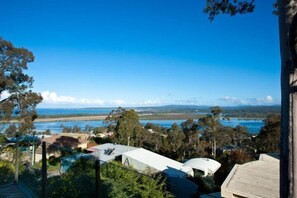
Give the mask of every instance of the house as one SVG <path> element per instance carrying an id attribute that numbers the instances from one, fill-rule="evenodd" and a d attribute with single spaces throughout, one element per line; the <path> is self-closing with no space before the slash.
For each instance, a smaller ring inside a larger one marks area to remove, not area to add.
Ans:
<path id="1" fill-rule="evenodd" d="M 221 187 L 221 196 L 226 198 L 241 197 L 250 197 L 273 198 L 279 197 L 279 183 L 280 185 L 279 176 L 279 158 L 278 154 L 260 154 L 259 160 L 251 162 L 246 163 L 241 165 L 236 164 L 233 168 L 224 182 Z"/>
<path id="2" fill-rule="evenodd" d="M 79 149 L 77 148 L 83 149 L 87 149 L 87 143 L 88 145 L 90 135 L 85 133 L 60 133 L 62 134 L 57 134 L 41 139 L 41 142 L 46 142 L 46 146 L 47 150 L 46 155 L 47 159 L 51 156 L 59 157 L 61 155 L 61 151 L 64 150 Z M 35 160 L 37 162 L 39 162 L 42 158 L 42 147 L 40 146 L 36 149 Z"/>

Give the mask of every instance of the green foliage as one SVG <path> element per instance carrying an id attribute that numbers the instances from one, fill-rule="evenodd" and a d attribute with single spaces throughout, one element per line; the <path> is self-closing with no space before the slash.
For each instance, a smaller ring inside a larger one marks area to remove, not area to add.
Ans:
<path id="1" fill-rule="evenodd" d="M 221 135 L 220 130 L 222 128 L 222 124 L 220 122 L 221 115 L 223 111 L 221 108 L 216 106 L 211 108 L 211 114 L 207 114 L 205 117 L 199 119 L 198 123 L 202 130 L 202 136 L 205 141 L 210 143 L 211 145 L 212 146 L 208 149 L 211 149 L 213 158 L 216 158 L 216 148 L 217 140 L 220 136 Z"/>
<path id="2" fill-rule="evenodd" d="M 19 178 L 19 182 L 20 181 L 26 185 L 34 194 L 40 197 L 41 189 L 41 168 L 37 169 L 26 169 L 20 172 Z"/>
<path id="3" fill-rule="evenodd" d="M 9 125 L 9 126 L 5 131 L 6 136 L 7 134 L 7 137 L 15 137 L 17 130 L 17 128 L 15 124 L 13 124 Z"/>
<path id="4" fill-rule="evenodd" d="M 56 166 L 58 162 L 59 164 L 60 160 L 61 159 L 54 157 L 56 156 L 50 156 L 48 160 L 48 163 L 52 166 Z"/>
<path id="5" fill-rule="evenodd" d="M 268 115 L 266 119 L 262 122 L 264 122 L 264 126 L 261 129 L 259 134 L 256 139 L 257 148 L 257 152 L 260 153 L 279 152 L 280 142 L 280 126 L 281 118 L 279 114 L 270 114 L 272 115 Z"/>
<path id="6" fill-rule="evenodd" d="M 116 110 L 113 110 L 107 117 L 105 121 L 107 123 L 109 123 L 109 130 L 114 130 L 115 134 L 115 139 L 116 143 L 127 145 L 136 146 L 141 146 L 142 144 L 142 138 L 143 128 L 139 121 L 139 118 L 137 114 L 134 110 L 126 110 L 120 107 Z"/>
<path id="7" fill-rule="evenodd" d="M 177 152 L 183 145 L 186 138 L 186 137 L 181 128 L 175 123 L 174 123 L 168 131 L 168 135 L 167 138 L 170 145 L 171 149 L 173 152 Z"/>
<path id="8" fill-rule="evenodd" d="M 108 197 L 140 197 L 149 198 L 149 197 L 153 198 L 172 197 L 165 189 L 165 181 L 161 179 L 161 175 L 156 177 L 144 175 L 140 174 L 135 171 L 129 169 L 118 163 L 114 162 L 106 165 L 108 169 L 108 175 L 103 176 L 104 183 L 110 185 L 110 190 L 108 193 Z"/>
<path id="9" fill-rule="evenodd" d="M 36 105 L 42 101 L 42 98 L 40 94 L 35 93 L 31 90 L 33 82 L 33 78 L 23 72 L 28 69 L 27 64 L 34 61 L 34 57 L 31 52 L 24 48 L 17 48 L 13 46 L 13 44 L 8 41 L 4 40 L 0 37 L 0 98 L 3 93 L 8 93 L 9 96 L 0 100 L 0 119 L 5 119 L 3 120 L 9 121 L 13 114 L 18 116 L 22 122 L 20 122 L 19 131 L 23 133 L 28 133 L 29 129 L 33 129 L 33 121 L 37 118 L 37 114 L 35 110 Z"/>
<path id="10" fill-rule="evenodd" d="M 244 14 L 253 12 L 253 11 L 255 7 L 255 0 L 206 0 L 206 4 L 204 9 L 204 13 L 209 14 L 209 18 L 211 21 L 214 20 L 215 16 L 221 14 L 226 14 L 232 16 L 236 15 L 237 14 Z"/>
<path id="11" fill-rule="evenodd" d="M 62 133 L 81 133 L 82 131 L 80 127 L 76 125 L 75 125 L 72 127 L 67 127 L 63 125 L 61 125 L 62 129 Z"/>
<path id="12" fill-rule="evenodd" d="M 104 197 L 119 198 L 123 198 L 127 197 L 131 198 L 146 197 L 157 198 L 166 197 L 170 197 L 170 194 L 165 189 L 165 182 L 159 177 L 154 178 L 146 175 L 142 175 L 118 163 L 112 162 L 113 163 L 101 166 L 101 195 Z M 74 163 L 73 163 L 69 170 L 61 177 L 51 177 L 48 181 L 49 185 L 48 186 L 49 197 L 95 197 L 95 178 L 94 159 L 81 158 Z"/>
<path id="13" fill-rule="evenodd" d="M 193 119 L 190 119 L 186 120 L 187 121 L 181 123 L 181 128 L 185 135 L 187 142 L 187 143 L 191 144 L 194 142 L 192 141 L 197 141 L 198 135 L 198 125 Z M 174 125 L 173 127 L 175 127 Z"/>
<path id="14" fill-rule="evenodd" d="M 1 134 L 0 135 L 0 145 L 6 142 L 7 141 L 5 135 Z"/>
<path id="15" fill-rule="evenodd" d="M 108 137 L 107 138 L 93 137 L 90 139 L 92 140 L 98 144 L 112 143 L 113 141 L 113 139 Z"/>
<path id="16" fill-rule="evenodd" d="M 48 128 L 47 130 L 42 132 L 38 132 L 37 134 L 44 135 L 51 135 L 51 132 Z"/>
<path id="17" fill-rule="evenodd" d="M 6 184 L 12 183 L 14 180 L 14 172 L 15 168 L 14 168 L 13 164 L 7 161 L 0 161 L 0 186 Z"/>
<path id="18" fill-rule="evenodd" d="M 48 183 L 49 183 L 48 187 L 49 197 L 94 197 L 95 193 L 95 178 L 94 161 L 81 158 L 74 163 L 73 163 L 68 172 L 61 177 L 53 177 L 49 178 Z"/>
<path id="19" fill-rule="evenodd" d="M 220 130 L 216 140 L 217 140 L 217 146 L 220 147 L 226 146 L 229 145 L 233 145 L 234 147 L 243 148 L 246 146 L 246 141 L 250 141 L 249 135 L 246 127 L 240 126 L 233 127 L 225 126 L 226 127 L 222 127 L 218 130 Z"/>
<path id="20" fill-rule="evenodd" d="M 107 129 L 106 127 L 96 127 L 93 129 L 93 133 L 96 135 L 104 132 L 108 130 Z"/>
<path id="21" fill-rule="evenodd" d="M 48 153 L 50 153 L 61 152 L 63 157 L 64 156 L 66 155 L 70 152 L 71 154 L 72 150 L 70 149 L 76 148 L 79 144 L 79 140 L 77 138 L 66 136 L 62 136 L 58 138 L 57 138 L 54 143 L 49 145 L 48 149 Z"/>

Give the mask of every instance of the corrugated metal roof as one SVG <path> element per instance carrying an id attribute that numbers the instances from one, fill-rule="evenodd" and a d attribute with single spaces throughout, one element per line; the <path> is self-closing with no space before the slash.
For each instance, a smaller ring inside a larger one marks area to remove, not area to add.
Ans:
<path id="1" fill-rule="evenodd" d="M 181 163 L 171 159 L 155 153 L 142 148 L 140 148 L 135 150 L 124 153 L 123 152 L 123 156 L 127 156 L 136 160 L 141 163 L 145 164 L 149 167 L 168 174 L 168 175 L 173 176 L 182 177 L 191 174 L 189 175 L 193 176 L 193 171 L 191 167 L 185 166 L 185 165 Z"/>
<path id="2" fill-rule="evenodd" d="M 106 162 L 116 159 L 114 158 L 123 154 L 123 153 L 137 149 L 136 147 L 127 146 L 123 145 L 109 143 L 105 143 L 107 144 L 104 144 L 92 147 L 87 150 L 89 150 L 95 151 L 91 154 L 94 156 L 98 158 L 102 161 Z M 106 153 L 108 150 L 112 151 L 110 154 Z"/>
<path id="3" fill-rule="evenodd" d="M 221 188 L 222 197 L 231 197 L 235 196 L 248 197 L 259 197 L 263 198 L 267 197 L 268 198 L 279 197 L 279 160 L 275 157 L 264 154 L 262 154 L 258 161 L 249 162 L 242 165 L 235 165 L 224 182 Z"/>

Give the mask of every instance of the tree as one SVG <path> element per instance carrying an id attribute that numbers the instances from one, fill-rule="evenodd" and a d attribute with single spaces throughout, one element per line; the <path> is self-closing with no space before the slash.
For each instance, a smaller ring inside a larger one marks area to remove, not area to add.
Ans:
<path id="1" fill-rule="evenodd" d="M 80 143 L 78 139 L 73 137 L 66 136 L 62 136 L 58 138 L 54 141 L 54 143 L 49 145 L 48 148 L 48 152 L 51 153 L 60 153 L 62 150 L 62 156 L 65 156 L 68 152 L 72 152 L 72 149 L 76 148 L 79 144 Z"/>
<path id="2" fill-rule="evenodd" d="M 1 144 L 6 143 L 7 140 L 6 139 L 4 135 L 0 134 L 0 146 L 1 146 Z M 0 148 L 1 148 L 1 147 Z"/>
<path id="3" fill-rule="evenodd" d="M 107 117 L 105 121 L 107 123 L 109 123 L 109 129 L 114 129 L 117 143 L 130 145 L 130 143 L 134 146 L 140 146 L 142 137 L 143 128 L 139 121 L 139 118 L 137 114 L 133 109 L 129 110 L 126 110 L 120 107 L 116 110 L 113 110 Z"/>
<path id="4" fill-rule="evenodd" d="M 0 119 L 5 119 L 8 123 L 12 116 L 18 116 L 20 120 L 19 132 L 28 133 L 33 126 L 33 121 L 37 118 L 37 114 L 35 110 L 36 105 L 42 101 L 42 97 L 36 93 L 31 90 L 33 83 L 33 78 L 23 72 L 28 69 L 27 64 L 34 61 L 34 56 L 31 52 L 24 48 L 17 48 L 13 46 L 13 44 L 8 41 L 4 40 L 0 37 Z"/>
<path id="5" fill-rule="evenodd" d="M 185 138 L 185 136 L 181 128 L 175 123 L 173 124 L 172 125 L 170 129 L 169 129 L 167 138 L 169 143 L 170 143 L 171 147 L 171 149 L 173 152 L 177 152 L 178 149 L 183 145 Z"/>
<path id="6" fill-rule="evenodd" d="M 188 155 L 188 157 L 192 157 L 194 155 L 198 155 L 199 149 L 199 141 L 198 124 L 193 119 L 189 119 L 184 122 L 181 123 L 181 128 L 184 133 L 185 137 L 185 143 L 187 144 L 187 148 L 186 148 Z M 193 151 L 194 149 L 194 153 Z M 195 153 L 197 154 L 194 154 Z"/>
<path id="7" fill-rule="evenodd" d="M 116 197 L 120 198 L 125 197 L 129 198 L 150 197 L 157 197 L 161 198 L 166 197 L 172 197 L 167 190 L 166 192 L 165 181 L 160 177 L 153 177 L 141 174 L 130 168 L 124 167 L 121 163 L 111 162 L 110 163 L 102 165 L 100 169 L 101 181 L 101 187 L 100 189 L 102 197 Z M 95 180 L 95 170 L 94 166 L 95 160 L 92 158 L 83 157 L 73 163 L 67 172 L 60 178 L 58 176 L 49 178 L 48 187 L 49 197 L 93 197 L 96 193 Z"/>
<path id="8" fill-rule="evenodd" d="M 164 140 L 162 144 L 162 148 L 166 149 L 166 154 L 165 152 L 163 153 L 165 156 L 179 161 L 184 159 L 185 152 L 185 148 L 187 147 L 185 143 L 186 138 L 184 133 L 178 124 L 174 123 L 168 130 L 167 128 L 167 138 L 164 137 Z M 167 147 L 165 147 L 166 145 L 167 142 Z M 165 142 L 165 146 L 164 144 Z"/>
<path id="9" fill-rule="evenodd" d="M 264 122 L 264 126 L 262 127 L 258 136 L 257 137 L 257 149 L 259 153 L 279 152 L 280 134 L 280 121 L 281 121 L 279 113 L 274 115 L 272 114 L 273 115 L 268 115 L 266 119 L 262 122 Z"/>
<path id="10" fill-rule="evenodd" d="M 296 87 L 297 81 L 297 16 L 297 0 L 277 0 L 275 6 L 277 9 L 276 14 L 278 14 L 279 24 L 279 33 L 281 61 L 281 115 L 280 156 L 280 197 L 297 197 L 297 163 L 295 163 L 297 156 L 297 148 L 293 145 L 297 145 L 297 140 L 296 136 L 297 130 L 297 91 Z M 229 15 L 242 14 L 252 12 L 255 6 L 255 0 L 206 0 L 206 4 L 204 12 L 209 14 L 210 20 L 213 20 L 216 15 L 221 14 L 231 14 Z"/>
<path id="11" fill-rule="evenodd" d="M 219 135 L 219 131 L 222 126 L 219 120 L 221 118 L 221 114 L 223 111 L 220 107 L 216 106 L 215 107 L 211 107 L 211 114 L 208 114 L 204 117 L 200 118 L 198 122 L 203 131 L 205 137 L 212 141 L 212 154 L 215 159 L 216 157 L 217 139 Z"/>

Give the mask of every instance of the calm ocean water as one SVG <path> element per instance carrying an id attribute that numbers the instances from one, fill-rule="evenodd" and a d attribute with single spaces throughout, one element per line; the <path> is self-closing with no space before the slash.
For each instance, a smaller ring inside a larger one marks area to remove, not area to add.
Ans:
<path id="1" fill-rule="evenodd" d="M 97 127 L 104 126 L 104 125 L 103 121 L 68 121 L 66 122 L 36 122 L 35 125 L 37 131 L 44 131 L 48 129 L 53 133 L 61 133 L 63 126 L 68 127 L 78 126 L 82 129 L 84 129 L 88 124 L 88 126 Z M 232 119 L 229 121 L 222 121 L 223 126 L 229 126 L 234 127 L 238 125 L 245 126 L 251 134 L 257 134 L 262 126 L 263 126 L 263 124 L 261 120 L 248 120 Z M 168 127 L 168 128 L 174 123 L 180 124 L 186 120 L 142 120 L 139 122 L 144 125 L 149 122 L 155 124 L 159 125 L 163 127 Z"/>
<path id="2" fill-rule="evenodd" d="M 36 122 L 35 125 L 36 131 L 40 132 L 49 129 L 53 133 L 61 133 L 63 126 L 68 127 L 79 126 L 82 130 L 87 126 L 97 127 L 104 126 L 103 121 L 61 121 L 57 122 Z M 77 108 L 69 109 L 47 109 L 43 108 L 41 109 L 37 109 L 38 115 L 58 115 L 81 114 L 85 114 L 89 115 L 100 114 L 107 114 L 113 110 L 112 108 L 88 109 L 81 109 Z M 232 119 L 228 120 L 230 121 L 223 120 L 221 121 L 224 126 L 229 126 L 234 127 L 238 125 L 247 127 L 249 133 L 253 134 L 257 134 L 263 125 L 262 120 L 252 120 Z M 149 122 L 160 126 L 169 128 L 173 123 L 177 123 L 179 125 L 186 120 L 141 120 L 140 122 L 144 125 Z"/>
<path id="3" fill-rule="evenodd" d="M 84 108 L 86 109 L 80 108 L 37 108 L 37 113 L 40 115 L 68 115 L 79 114 L 92 115 L 107 114 L 111 112 L 115 108 Z"/>

